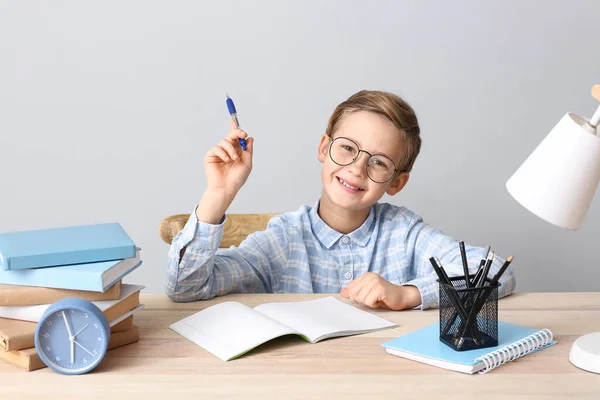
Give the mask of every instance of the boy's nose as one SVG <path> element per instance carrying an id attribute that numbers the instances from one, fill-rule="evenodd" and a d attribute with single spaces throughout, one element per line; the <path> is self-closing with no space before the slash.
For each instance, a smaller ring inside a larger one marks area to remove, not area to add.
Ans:
<path id="1" fill-rule="evenodd" d="M 367 154 L 363 154 L 363 152 L 359 153 L 358 157 L 352 164 L 348 166 L 350 168 L 350 172 L 354 175 L 360 177 L 366 177 L 366 167 L 370 156 Z"/>

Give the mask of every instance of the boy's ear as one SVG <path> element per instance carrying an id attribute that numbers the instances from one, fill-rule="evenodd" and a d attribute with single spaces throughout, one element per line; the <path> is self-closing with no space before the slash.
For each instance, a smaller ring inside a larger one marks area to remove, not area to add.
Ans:
<path id="1" fill-rule="evenodd" d="M 386 191 L 387 194 L 391 196 L 395 195 L 403 189 L 407 183 L 409 179 L 410 175 L 408 172 L 402 172 L 395 178 L 393 180 L 391 184 Z"/>
<path id="2" fill-rule="evenodd" d="M 325 133 L 321 138 L 321 139 L 318 150 L 318 160 L 322 163 L 324 163 L 325 159 L 326 159 L 329 146 L 331 140 L 329 136 Z"/>

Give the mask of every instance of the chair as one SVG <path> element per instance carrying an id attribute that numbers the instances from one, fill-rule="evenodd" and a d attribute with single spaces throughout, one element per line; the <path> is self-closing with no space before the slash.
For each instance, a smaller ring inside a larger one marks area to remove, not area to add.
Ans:
<path id="1" fill-rule="evenodd" d="M 250 234 L 257 231 L 265 230 L 270 219 L 279 214 L 227 214 L 222 241 L 219 248 L 227 248 L 231 246 L 237 246 Z M 167 244 L 171 244 L 173 239 L 185 225 L 191 214 L 177 214 L 164 218 L 159 227 L 160 236 Z"/>

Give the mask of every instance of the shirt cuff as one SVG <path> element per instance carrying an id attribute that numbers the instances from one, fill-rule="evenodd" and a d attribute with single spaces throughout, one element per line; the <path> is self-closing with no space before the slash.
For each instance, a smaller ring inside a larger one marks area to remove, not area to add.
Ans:
<path id="1" fill-rule="evenodd" d="M 417 287 L 420 293 L 421 297 L 421 305 L 414 308 L 424 310 L 431 308 L 435 308 L 439 306 L 439 294 L 438 296 L 439 289 L 439 285 L 435 277 L 431 276 L 426 276 L 404 283 L 403 286 L 410 285 Z"/>
<path id="2" fill-rule="evenodd" d="M 186 246 L 197 249 L 206 250 L 216 250 L 219 246 L 222 239 L 226 217 L 224 214 L 219 224 L 211 224 L 199 221 L 196 216 L 195 208 L 194 212 L 190 214 L 188 221 L 182 230 L 181 237 L 183 243 L 187 243 Z"/>

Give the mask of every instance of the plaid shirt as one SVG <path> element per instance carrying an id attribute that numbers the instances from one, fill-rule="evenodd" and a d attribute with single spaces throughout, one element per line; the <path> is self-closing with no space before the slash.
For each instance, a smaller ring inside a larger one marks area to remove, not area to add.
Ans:
<path id="1" fill-rule="evenodd" d="M 294 212 L 286 213 L 271 219 L 266 230 L 253 233 L 237 247 L 233 246 L 227 249 L 218 249 L 222 236 L 226 215 L 218 226 L 197 221 L 194 211 L 184 227 L 173 240 L 170 248 L 165 292 L 173 301 L 184 302 L 206 299 L 231 293 L 337 293 L 354 279 L 367 272 L 374 272 L 394 284 L 417 286 L 422 298 L 421 310 L 439 306 L 437 277 L 429 261 L 430 256 L 437 256 L 449 276 L 464 275 L 458 241 L 425 224 L 421 218 L 406 208 L 383 203 L 374 203 L 367 218 L 361 226 L 349 234 L 342 234 L 329 227 L 317 214 L 319 201 L 312 207 L 304 206 Z M 475 273 L 486 249 L 465 244 L 470 273 Z M 512 293 L 515 287 L 515 279 L 511 264 L 500 280 L 499 298 Z M 496 255 L 488 276 L 493 276 L 505 260 Z M 185 247 L 186 251 L 180 261 L 180 250 Z"/>

